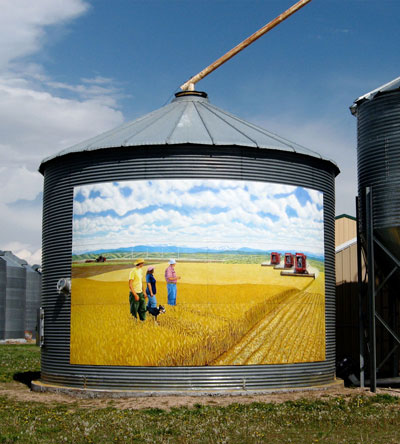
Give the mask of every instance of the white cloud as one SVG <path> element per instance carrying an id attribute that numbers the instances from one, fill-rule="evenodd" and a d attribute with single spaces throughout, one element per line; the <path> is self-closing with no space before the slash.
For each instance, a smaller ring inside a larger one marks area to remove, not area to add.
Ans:
<path id="1" fill-rule="evenodd" d="M 62 98 L 53 95 L 48 92 L 37 91 L 32 89 L 10 86 L 0 78 L 0 124 L 3 148 L 0 152 L 4 157 L 0 159 L 3 163 L 8 160 L 7 155 L 12 155 L 12 163 L 23 164 L 34 170 L 38 168 L 40 162 L 43 158 L 55 153 L 66 147 L 116 125 L 122 122 L 122 114 L 118 111 L 105 104 L 90 100 L 82 101 Z"/>
<path id="2" fill-rule="evenodd" d="M 37 172 L 29 171 L 25 165 L 20 166 L 13 166 L 8 168 L 4 166 L 0 167 L 0 175 L 2 186 L 2 191 L 0 194 L 0 203 L 10 203 L 22 199 L 33 200 L 42 189 L 43 185 L 43 180 L 41 175 Z"/>
<path id="3" fill-rule="evenodd" d="M 78 84 L 59 83 L 53 80 L 46 74 L 44 67 L 32 61 L 36 53 L 42 50 L 47 43 L 46 27 L 51 26 L 55 30 L 88 11 L 89 3 L 83 0 L 17 0 L 1 0 L 0 21 L 0 172 L 2 231 L 0 235 L 0 248 L 4 249 L 8 242 L 13 240 L 25 244 L 22 249 L 33 254 L 39 250 L 41 238 L 40 204 L 35 211 L 31 208 L 23 212 L 20 208 L 4 205 L 19 199 L 33 200 L 42 190 L 42 177 L 36 171 L 42 159 L 69 146 L 114 127 L 123 121 L 122 113 L 117 109 L 119 92 L 112 80 L 98 75 L 91 79 L 85 78 Z M 62 95 L 68 91 L 68 98 Z"/>
<path id="4" fill-rule="evenodd" d="M 109 248 L 127 247 L 137 245 L 154 245 L 199 246 L 213 248 L 231 248 L 235 247 L 293 249 L 323 254 L 323 211 L 317 208 L 317 203 L 307 201 L 303 206 L 294 194 L 296 187 L 284 186 L 267 183 L 252 183 L 251 192 L 245 190 L 248 182 L 238 181 L 162 180 L 158 181 L 133 181 L 82 186 L 75 189 L 75 196 L 80 195 L 85 196 L 85 201 L 81 203 L 74 201 L 74 222 L 73 251 L 78 252 Z M 121 188 L 141 191 L 124 198 L 120 192 Z M 289 217 L 286 211 L 289 206 L 297 213 L 297 217 Z M 100 214 L 106 210 L 114 210 L 114 216 Z M 320 202 L 323 196 L 314 193 L 313 200 Z M 288 194 L 277 198 L 273 197 L 283 191 Z M 139 209 L 147 209 L 144 213 L 131 212 Z M 270 213 L 271 218 L 260 213 Z M 101 196 L 95 197 L 94 192 Z"/>
<path id="5" fill-rule="evenodd" d="M 1 225 L 0 236 L 0 249 L 5 250 L 12 250 L 15 254 L 15 251 L 9 246 L 13 244 L 23 244 L 24 248 L 32 252 L 36 251 L 40 248 L 40 236 L 39 236 L 41 227 L 41 205 L 25 208 L 11 208 L 6 204 L 0 202 Z M 34 240 L 39 238 L 39 240 Z"/>
<path id="6" fill-rule="evenodd" d="M 42 249 L 40 248 L 36 250 L 32 251 L 28 244 L 23 244 L 19 242 L 13 242 L 5 244 L 4 251 L 12 251 L 14 255 L 21 259 L 25 260 L 30 265 L 41 264 Z"/>
<path id="7" fill-rule="evenodd" d="M 80 0 L 68 0 L 67 2 L 63 0 L 20 0 L 16 1 L 10 0 L 2 0 L 1 5 L 0 28 L 1 42 L 4 42 L 0 46 L 0 66 L 3 67 L 11 62 L 40 50 L 45 40 L 45 26 L 61 24 L 78 16 L 85 12 L 88 8 L 88 4 L 84 1 Z"/>

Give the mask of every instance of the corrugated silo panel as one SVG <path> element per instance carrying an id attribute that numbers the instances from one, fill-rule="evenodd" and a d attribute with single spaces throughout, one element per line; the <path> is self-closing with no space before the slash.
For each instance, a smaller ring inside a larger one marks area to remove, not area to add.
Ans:
<path id="1" fill-rule="evenodd" d="M 377 96 L 360 104 L 357 109 L 358 129 L 358 178 L 361 213 L 361 229 L 365 232 L 365 187 L 372 187 L 373 197 L 373 219 L 374 227 L 385 244 L 396 257 L 400 259 L 400 121 L 400 91 L 392 91 Z"/>
<path id="2" fill-rule="evenodd" d="M 24 338 L 25 314 L 25 301 L 26 279 L 26 269 L 21 266 L 14 266 L 11 262 L 7 263 L 6 301 L 5 318 L 5 339 L 15 339 Z"/>
<path id="3" fill-rule="evenodd" d="M 7 274 L 6 267 L 6 263 L 0 256 L 0 339 L 5 339 L 5 319 L 6 299 L 6 284 Z"/>

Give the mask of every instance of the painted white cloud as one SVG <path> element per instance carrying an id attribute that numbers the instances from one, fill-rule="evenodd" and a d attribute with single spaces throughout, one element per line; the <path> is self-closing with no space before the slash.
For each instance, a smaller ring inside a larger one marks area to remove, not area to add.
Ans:
<path id="1" fill-rule="evenodd" d="M 26 257 L 36 258 L 41 245 L 41 204 L 36 202 L 36 210 L 30 204 L 24 213 L 20 206 L 14 207 L 9 204 L 20 199 L 33 200 L 42 191 L 43 185 L 42 178 L 37 169 L 41 161 L 46 157 L 54 154 L 67 147 L 105 131 L 123 122 L 123 117 L 117 102 L 119 93 L 112 80 L 97 75 L 91 79 L 85 78 L 78 84 L 61 83 L 52 80 L 46 73 L 44 67 L 34 62 L 35 53 L 43 50 L 47 43 L 47 26 L 63 26 L 86 12 L 90 8 L 88 2 L 81 0 L 17 0 L 2 0 L 0 19 L 0 184 L 0 210 L 2 221 L 2 229 L 0 233 L 0 249 L 9 249 L 11 245 L 24 244 L 19 250 Z M 63 95 L 68 92 L 68 99 Z M 30 222 L 26 228 L 26 220 Z"/>
<path id="2" fill-rule="evenodd" d="M 172 245 L 182 247 L 204 247 L 221 249 L 242 248 L 299 250 L 323 254 L 323 211 L 321 205 L 323 194 L 314 190 L 302 190 L 303 200 L 296 197 L 297 187 L 266 183 L 250 183 L 242 181 L 160 180 L 156 181 L 134 181 L 88 185 L 75 188 L 73 249 L 75 253 L 108 248 L 132 247 L 136 245 Z M 292 214 L 287 215 L 290 207 Z M 120 190 L 125 192 L 125 198 Z"/>

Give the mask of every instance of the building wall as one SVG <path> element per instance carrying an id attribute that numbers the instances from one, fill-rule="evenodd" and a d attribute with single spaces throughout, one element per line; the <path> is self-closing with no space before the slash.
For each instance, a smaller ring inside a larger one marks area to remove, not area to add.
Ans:
<path id="1" fill-rule="evenodd" d="M 337 348 L 337 360 L 350 357 L 354 363 L 358 366 L 359 354 L 358 299 L 358 277 L 357 254 L 357 244 L 355 243 L 336 253 L 336 326 Z"/>
<path id="2" fill-rule="evenodd" d="M 340 285 L 344 283 L 357 283 L 358 279 L 357 252 L 357 242 L 348 247 L 336 253 L 336 285 Z"/>
<path id="3" fill-rule="evenodd" d="M 347 358 L 351 358 L 355 366 L 359 368 L 359 322 L 358 279 L 357 250 L 357 243 L 355 242 L 341 248 L 345 244 L 354 240 L 357 236 L 357 223 L 354 217 L 345 215 L 335 217 L 336 276 L 336 326 L 337 348 L 336 353 L 337 361 Z"/>
<path id="4" fill-rule="evenodd" d="M 346 215 L 342 215 L 335 218 L 335 248 L 342 244 L 350 240 L 355 238 L 357 235 L 357 224 L 355 218 Z"/>

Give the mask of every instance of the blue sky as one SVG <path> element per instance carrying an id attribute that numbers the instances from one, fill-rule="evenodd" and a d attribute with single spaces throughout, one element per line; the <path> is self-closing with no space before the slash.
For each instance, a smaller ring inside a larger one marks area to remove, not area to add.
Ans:
<path id="1" fill-rule="evenodd" d="M 0 210 L 1 217 L 0 248 L 12 250 L 32 263 L 40 261 L 42 178 L 36 171 L 42 159 L 72 145 L 160 107 L 168 102 L 181 84 L 293 4 L 294 0 L 98 0 L 4 0 L 0 22 L 0 179 L 1 183 Z M 199 83 L 197 89 L 206 91 L 213 104 L 335 160 L 342 172 L 336 183 L 336 213 L 354 214 L 354 197 L 356 193 L 356 120 L 347 109 L 357 97 L 399 76 L 398 46 L 400 38 L 400 2 L 396 0 L 315 0 Z"/>
<path id="2" fill-rule="evenodd" d="M 139 245 L 154 246 L 170 246 L 224 250 L 237 250 L 241 248 L 249 248 L 266 251 L 271 250 L 300 251 L 320 255 L 324 255 L 323 230 L 323 193 L 299 187 L 269 183 L 220 180 L 164 180 L 113 182 L 75 187 L 74 194 L 73 254 L 102 249 L 114 249 L 132 247 Z"/>

